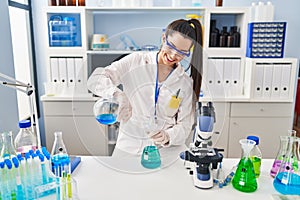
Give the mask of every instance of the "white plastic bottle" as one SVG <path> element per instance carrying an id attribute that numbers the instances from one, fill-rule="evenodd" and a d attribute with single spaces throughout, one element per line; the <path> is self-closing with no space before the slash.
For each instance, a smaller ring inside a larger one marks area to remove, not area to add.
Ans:
<path id="1" fill-rule="evenodd" d="M 261 166 L 262 154 L 260 149 L 259 146 L 259 137 L 255 136 L 251 136 L 253 135 L 249 136 L 248 135 L 247 139 L 252 140 L 256 143 L 256 144 L 253 149 L 252 149 L 250 153 L 250 157 L 252 161 L 256 178 L 258 178 L 260 176 L 261 168 L 260 170 Z"/>
<path id="2" fill-rule="evenodd" d="M 17 153 L 21 153 L 24 154 L 28 152 L 30 151 L 28 150 L 34 150 L 34 152 L 37 148 L 37 140 L 35 136 L 31 130 L 31 124 L 30 120 L 21 120 L 23 121 L 19 121 L 19 126 L 20 130 L 16 137 L 14 141 L 15 148 L 17 152 Z"/>

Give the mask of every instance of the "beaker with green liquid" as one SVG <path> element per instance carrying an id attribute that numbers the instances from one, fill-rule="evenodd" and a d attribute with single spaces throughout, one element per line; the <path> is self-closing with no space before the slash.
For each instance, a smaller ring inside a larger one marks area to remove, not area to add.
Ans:
<path id="1" fill-rule="evenodd" d="M 252 140 L 246 139 L 242 139 L 238 142 L 240 142 L 242 149 L 242 153 L 241 160 L 240 160 L 235 174 L 233 178 L 232 183 L 233 187 L 238 190 L 244 192 L 252 192 L 256 191 L 257 187 L 257 183 L 253 164 L 251 159 L 249 156 L 250 152 L 253 148 L 255 144 L 256 143 Z"/>

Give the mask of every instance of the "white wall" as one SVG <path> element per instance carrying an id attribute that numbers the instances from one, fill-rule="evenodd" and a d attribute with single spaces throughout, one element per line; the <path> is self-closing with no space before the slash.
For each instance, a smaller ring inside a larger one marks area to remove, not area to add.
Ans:
<path id="1" fill-rule="evenodd" d="M 1 29 L 0 34 L 0 72 L 10 77 L 14 77 L 14 71 L 13 54 L 10 30 L 9 16 L 8 7 L 8 0 L 0 0 L 0 25 Z M 17 105 L 16 90 L 9 88 L 0 85 L 0 133 L 12 130 L 15 135 L 18 130 L 18 112 Z M 3 81 L 3 80 L 0 76 L 0 80 Z"/>

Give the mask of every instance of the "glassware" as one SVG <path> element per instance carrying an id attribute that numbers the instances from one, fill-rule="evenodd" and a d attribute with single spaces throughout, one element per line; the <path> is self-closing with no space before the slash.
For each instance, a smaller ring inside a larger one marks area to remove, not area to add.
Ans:
<path id="1" fill-rule="evenodd" d="M 30 151 L 28 150 L 34 150 L 34 152 L 37 148 L 37 140 L 35 136 L 31 130 L 31 124 L 30 120 L 21 120 L 23 121 L 19 121 L 19 126 L 20 130 L 16 137 L 14 141 L 14 143 L 17 153 L 21 153 L 24 154 L 28 152 Z"/>
<path id="2" fill-rule="evenodd" d="M 253 148 L 255 144 L 256 143 L 252 140 L 245 139 L 241 139 L 240 142 L 242 149 L 242 156 L 235 174 L 233 178 L 232 183 L 233 187 L 238 190 L 244 192 L 254 192 L 257 188 L 257 183 L 254 170 L 253 164 L 251 159 L 249 156 L 250 152 Z"/>
<path id="3" fill-rule="evenodd" d="M 62 134 L 63 133 L 58 131 L 54 133 L 55 139 L 51 153 L 51 159 L 52 169 L 53 173 L 57 176 L 62 176 L 63 174 L 63 172 L 70 173 L 70 160 L 68 155 L 67 150 L 63 141 Z"/>
<path id="4" fill-rule="evenodd" d="M 94 104 L 93 111 L 97 121 L 102 124 L 106 125 L 110 125 L 115 123 L 116 121 L 117 123 L 117 113 L 119 105 L 115 98 L 107 98 L 109 99 L 103 98 L 105 99 L 101 98 Z"/>
<path id="5" fill-rule="evenodd" d="M 273 177 L 275 177 L 285 156 L 286 154 L 286 149 L 288 144 L 288 140 L 289 136 L 280 136 L 280 148 L 273 163 L 272 167 L 270 171 L 270 175 Z"/>
<path id="6" fill-rule="evenodd" d="M 261 166 L 262 154 L 260 149 L 258 145 L 259 145 L 259 137 L 255 136 L 248 136 L 247 139 L 252 140 L 255 142 L 255 146 L 254 147 L 250 153 L 250 157 L 252 161 L 254 168 L 254 170 L 256 178 L 258 178 L 260 175 L 261 170 Z"/>
<path id="7" fill-rule="evenodd" d="M 141 161 L 141 164 L 146 168 L 153 169 L 157 168 L 161 166 L 161 162 L 159 150 L 158 150 L 157 146 L 153 145 L 149 145 L 151 146 L 146 146 L 143 150 Z"/>
<path id="8" fill-rule="evenodd" d="M 299 160 L 300 162 L 299 153 L 299 148 L 300 140 L 298 137 L 294 136 L 288 136 L 287 144 L 285 149 L 285 154 L 281 163 L 280 167 L 274 180 L 273 183 L 274 188 L 280 193 L 286 195 L 300 195 L 300 181 Z"/>
<path id="9" fill-rule="evenodd" d="M 1 154 L 0 158 L 4 160 L 5 159 L 9 159 L 16 156 L 16 152 L 13 144 L 12 136 L 12 132 L 10 131 L 11 132 L 6 132 L 2 133 L 2 143 L 3 141 L 2 147 Z"/>
<path id="10" fill-rule="evenodd" d="M 143 149 L 141 160 L 141 164 L 146 168 L 153 169 L 157 168 L 161 166 L 161 160 L 159 150 L 158 148 L 150 138 L 151 143 Z M 165 120 L 155 117 L 157 116 L 152 116 L 152 117 L 144 119 L 142 119 L 143 123 L 144 129 L 149 138 L 146 139 L 148 139 L 162 130 L 165 124 Z"/>

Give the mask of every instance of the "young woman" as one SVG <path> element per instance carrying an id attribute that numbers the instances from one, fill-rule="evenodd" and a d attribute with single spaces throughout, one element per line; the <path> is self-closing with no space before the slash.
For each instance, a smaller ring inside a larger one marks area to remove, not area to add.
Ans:
<path id="1" fill-rule="evenodd" d="M 172 145 L 183 145 L 186 139 L 191 132 L 195 119 L 195 109 L 198 99 L 200 91 L 202 79 L 202 30 L 200 22 L 195 19 L 188 20 L 180 19 L 170 23 L 167 27 L 165 32 L 162 36 L 162 46 L 158 52 L 134 52 L 115 62 L 103 69 L 97 68 L 90 77 L 88 81 L 88 88 L 95 94 L 101 96 L 105 96 L 109 93 L 115 97 L 119 102 L 118 119 L 120 123 L 119 133 L 116 146 L 115 151 L 123 151 L 134 154 L 141 154 L 144 147 L 153 142 L 157 145 L 165 147 Z M 187 57 L 189 61 L 190 75 L 186 73 L 180 62 Z M 118 85 L 122 85 L 122 91 L 117 88 Z M 152 127 L 154 120 L 155 128 Z"/>

